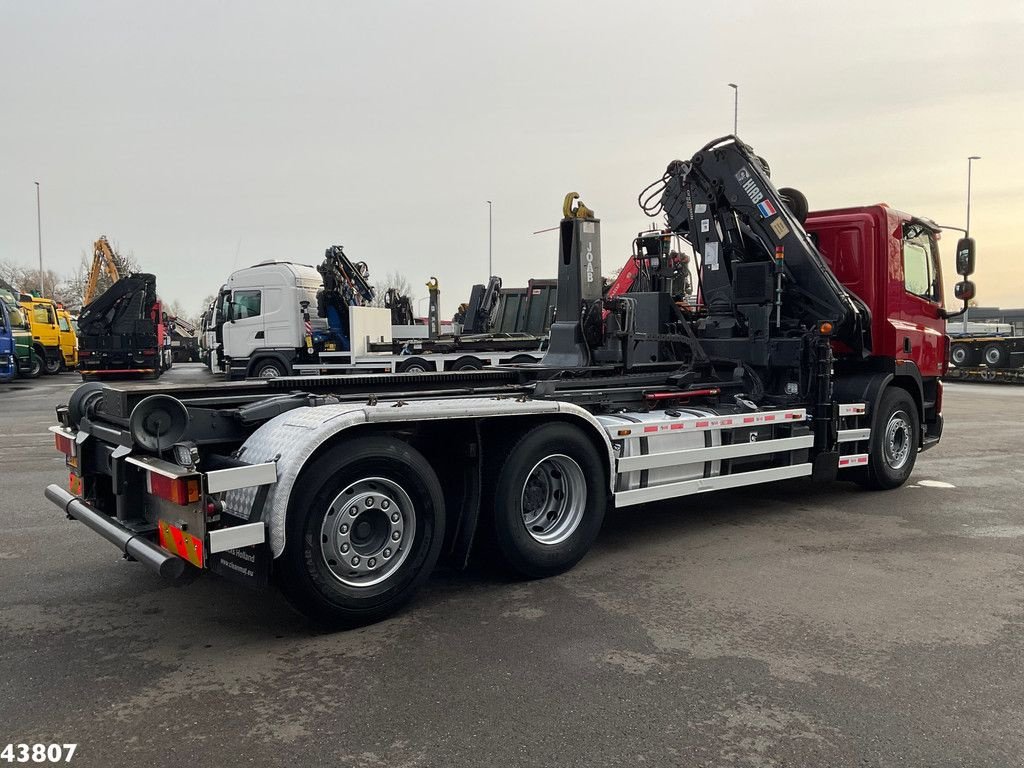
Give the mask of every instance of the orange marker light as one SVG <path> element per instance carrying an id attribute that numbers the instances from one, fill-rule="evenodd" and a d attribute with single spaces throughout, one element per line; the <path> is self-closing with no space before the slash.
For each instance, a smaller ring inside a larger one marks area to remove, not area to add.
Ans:
<path id="1" fill-rule="evenodd" d="M 821 335 L 830 335 L 833 329 L 833 325 L 829 322 L 822 322 L 819 328 Z"/>

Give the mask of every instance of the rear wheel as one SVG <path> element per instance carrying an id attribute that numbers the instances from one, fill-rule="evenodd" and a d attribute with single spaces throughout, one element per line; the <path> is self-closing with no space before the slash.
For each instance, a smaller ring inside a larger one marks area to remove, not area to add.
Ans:
<path id="1" fill-rule="evenodd" d="M 568 570 L 583 558 L 598 535 L 606 509 L 605 468 L 595 447 L 578 428 L 567 424 L 544 424 L 525 433 L 507 453 L 502 453 L 494 484 L 493 523 L 494 541 L 507 563 L 521 575 L 532 578 L 551 576 Z"/>
<path id="2" fill-rule="evenodd" d="M 972 357 L 974 357 L 970 348 L 964 344 L 953 344 L 951 351 L 951 360 L 953 364 L 959 367 L 963 367 L 973 364 Z"/>
<path id="3" fill-rule="evenodd" d="M 437 476 L 422 454 L 398 439 L 374 437 L 339 444 L 302 473 L 288 516 L 286 547 L 281 559 L 280 585 L 291 603 L 310 618 L 332 626 L 352 627 L 384 619 L 408 601 L 429 575 L 437 561 L 444 537 L 445 519 L 443 495 Z"/>
<path id="4" fill-rule="evenodd" d="M 878 417 L 873 428 L 870 444 L 868 466 L 860 481 L 863 486 L 878 490 L 889 490 L 903 485 L 909 477 L 915 464 L 920 443 L 920 428 L 917 406 L 909 393 L 899 388 L 891 387 L 884 392 L 879 404 Z"/>
<path id="5" fill-rule="evenodd" d="M 422 358 L 414 356 L 402 361 L 396 365 L 396 372 L 401 373 L 420 373 L 433 370 L 432 365 Z"/>
<path id="6" fill-rule="evenodd" d="M 982 355 L 986 365 L 991 368 L 1001 368 L 1006 366 L 1009 356 L 1005 346 L 1001 344 L 990 344 L 984 348 Z"/>
<path id="7" fill-rule="evenodd" d="M 450 370 L 456 371 L 473 370 L 482 370 L 484 366 L 483 362 L 474 356 L 470 355 L 466 355 L 458 358 L 451 364 Z"/>

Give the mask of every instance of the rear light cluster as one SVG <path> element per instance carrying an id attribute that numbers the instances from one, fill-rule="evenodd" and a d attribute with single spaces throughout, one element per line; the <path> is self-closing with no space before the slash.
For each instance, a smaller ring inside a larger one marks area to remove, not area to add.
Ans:
<path id="1" fill-rule="evenodd" d="M 151 494 L 179 505 L 185 505 L 200 501 L 201 490 L 199 478 L 174 478 L 152 472 L 147 472 L 147 491 Z"/>
<path id="2" fill-rule="evenodd" d="M 60 433 L 55 432 L 54 434 L 56 451 L 57 450 L 69 457 L 75 456 L 75 445 L 73 439 Z"/>

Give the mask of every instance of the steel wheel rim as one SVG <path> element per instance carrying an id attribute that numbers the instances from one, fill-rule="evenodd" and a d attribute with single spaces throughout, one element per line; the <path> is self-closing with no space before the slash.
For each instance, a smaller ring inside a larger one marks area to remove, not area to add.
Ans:
<path id="1" fill-rule="evenodd" d="M 891 416 L 885 430 L 883 448 L 886 462 L 893 470 L 898 470 L 905 466 L 910 457 L 910 450 L 912 443 L 912 425 L 908 414 L 903 410 L 898 410 Z"/>
<path id="2" fill-rule="evenodd" d="M 270 365 L 266 365 L 259 370 L 258 377 L 264 379 L 275 378 L 280 376 L 280 373 L 276 366 Z"/>
<path id="3" fill-rule="evenodd" d="M 1000 360 L 1001 355 L 999 349 L 991 348 L 985 351 L 985 362 L 990 365 L 996 365 Z"/>
<path id="4" fill-rule="evenodd" d="M 380 583 L 395 573 L 409 556 L 416 533 L 415 509 L 410 497 L 400 485 L 386 478 L 372 477 L 354 482 L 341 491 L 330 504 L 321 527 L 322 560 L 334 578 L 349 587 L 370 587 Z"/>
<path id="5" fill-rule="evenodd" d="M 952 356 L 953 362 L 957 364 L 961 364 L 966 361 L 967 356 L 966 351 L 961 348 L 953 349 Z"/>
<path id="6" fill-rule="evenodd" d="M 552 454 L 538 461 L 527 476 L 521 495 L 520 502 L 524 526 L 528 534 L 537 542 L 546 545 L 556 545 L 568 539 L 580 525 L 585 512 L 587 499 L 586 480 L 582 469 L 574 459 L 563 454 Z"/>

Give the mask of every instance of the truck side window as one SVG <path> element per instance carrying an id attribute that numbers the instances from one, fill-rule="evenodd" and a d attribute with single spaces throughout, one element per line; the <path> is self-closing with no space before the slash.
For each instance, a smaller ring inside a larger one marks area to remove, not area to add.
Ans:
<path id="1" fill-rule="evenodd" d="M 909 224 L 904 229 L 903 252 L 903 262 L 905 291 L 930 301 L 938 301 L 938 275 L 933 254 L 933 244 L 928 232 L 919 225 Z"/>
<path id="2" fill-rule="evenodd" d="M 61 331 L 67 332 L 71 330 L 70 326 L 67 320 L 63 317 L 59 317 L 58 320 L 60 332 Z"/>
<path id="3" fill-rule="evenodd" d="M 38 304 L 33 307 L 33 322 L 50 325 L 55 325 L 52 308 L 46 305 Z"/>
<path id="4" fill-rule="evenodd" d="M 234 292 L 235 312 L 235 317 L 239 319 L 259 316 L 261 312 L 261 292 L 258 290 L 246 290 Z"/>

